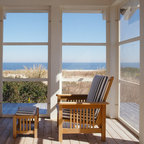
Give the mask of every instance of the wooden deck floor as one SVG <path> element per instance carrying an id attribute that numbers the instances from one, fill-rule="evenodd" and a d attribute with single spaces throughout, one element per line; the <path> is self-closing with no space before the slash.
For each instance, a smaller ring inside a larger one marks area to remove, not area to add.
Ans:
<path id="1" fill-rule="evenodd" d="M 136 129 L 139 130 L 139 105 L 135 103 L 125 103 L 123 102 L 119 104 L 121 105 L 120 108 L 120 116 Z M 3 114 L 9 115 L 7 114 L 15 114 L 19 106 L 34 106 L 39 107 L 40 113 L 41 114 L 46 114 L 47 112 L 47 103 L 4 103 L 3 106 Z"/>
<path id="2" fill-rule="evenodd" d="M 58 136 L 58 131 L 56 125 L 56 121 L 53 121 L 45 118 L 41 118 L 40 121 L 39 125 L 38 138 L 33 138 L 33 136 L 31 135 L 19 135 L 14 141 L 12 134 L 12 118 L 0 118 L 0 144 L 59 144 L 58 140 L 57 142 Z M 100 143 L 109 144 L 139 144 L 138 139 L 137 139 L 124 127 L 116 120 L 114 119 L 107 119 L 107 127 L 106 125 L 107 131 L 107 135 L 106 142 L 101 142 L 101 139 L 100 134 L 80 134 L 64 135 L 63 139 L 64 139 L 62 143 L 65 144 L 102 144 Z"/>

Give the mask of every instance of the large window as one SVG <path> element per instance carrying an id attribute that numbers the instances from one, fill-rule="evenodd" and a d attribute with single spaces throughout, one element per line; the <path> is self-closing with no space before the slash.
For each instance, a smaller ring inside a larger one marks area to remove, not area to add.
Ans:
<path id="1" fill-rule="evenodd" d="M 90 88 L 91 82 L 95 74 L 99 74 L 104 75 L 106 72 L 106 22 L 103 18 L 103 14 L 93 13 L 63 13 L 62 20 L 62 38 L 63 42 L 62 51 L 62 60 L 63 64 L 62 65 L 63 69 L 62 73 L 63 89 L 62 88 L 63 93 L 84 93 L 88 93 Z"/>
<path id="2" fill-rule="evenodd" d="M 47 78 L 48 73 L 47 72 L 48 65 L 47 60 L 48 62 L 48 46 L 46 46 L 40 45 L 42 46 L 36 45 L 32 45 L 34 46 L 29 45 L 25 46 L 23 45 L 18 45 L 14 46 L 4 46 L 3 49 L 3 62 L 4 60 L 3 67 L 3 77 L 6 78 Z"/>
<path id="3" fill-rule="evenodd" d="M 48 13 L 8 13 L 4 22 L 4 30 L 3 61 L 3 114 L 9 115 L 10 114 L 14 114 L 19 106 L 38 106 L 40 109 L 40 114 L 47 114 L 47 100 L 48 78 Z"/>
<path id="4" fill-rule="evenodd" d="M 122 41 L 133 38 L 140 36 L 140 28 L 139 13 L 139 7 L 138 9 L 139 5 L 138 0 L 135 0 L 135 4 L 133 8 L 132 3 L 132 2 L 131 0 L 131 4 L 129 3 L 128 3 L 125 5 L 121 7 L 120 12 L 120 41 Z M 131 5 L 130 8 L 128 5 Z"/>
<path id="5" fill-rule="evenodd" d="M 132 129 L 136 131 L 139 131 L 139 93 L 140 63 L 140 41 L 139 43 L 140 37 L 140 26 L 139 5 L 139 1 L 137 0 L 130 0 L 121 6 L 120 11 L 120 32 L 119 30 L 120 36 L 119 48 L 120 50 L 120 80 L 119 78 L 120 86 L 120 119 L 127 123 L 133 127 Z"/>
<path id="6" fill-rule="evenodd" d="M 4 42 L 48 42 L 48 14 L 46 13 L 8 13 L 4 22 Z"/>

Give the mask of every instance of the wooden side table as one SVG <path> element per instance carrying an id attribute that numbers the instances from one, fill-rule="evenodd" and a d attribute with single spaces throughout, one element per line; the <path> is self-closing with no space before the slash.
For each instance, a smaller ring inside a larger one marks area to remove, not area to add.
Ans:
<path id="1" fill-rule="evenodd" d="M 13 137 L 16 138 L 17 134 L 34 134 L 34 138 L 37 138 L 38 129 L 39 121 L 39 108 L 36 109 L 36 114 L 34 115 L 14 115 L 13 118 Z M 34 126 L 32 129 L 32 125 L 34 122 Z"/>

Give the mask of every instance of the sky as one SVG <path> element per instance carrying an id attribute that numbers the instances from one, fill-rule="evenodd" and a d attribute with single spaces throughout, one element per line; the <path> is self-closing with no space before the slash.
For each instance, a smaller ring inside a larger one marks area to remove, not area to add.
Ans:
<path id="1" fill-rule="evenodd" d="M 8 13 L 4 22 L 4 42 L 48 42 L 48 14 L 46 13 Z M 62 28 L 62 41 L 65 42 L 106 42 L 106 23 L 103 19 L 101 14 L 88 14 L 68 13 L 64 13 L 62 19 L 63 19 Z M 48 56 L 48 51 L 46 46 L 4 46 L 4 56 L 3 61 L 6 62 L 47 62 Z M 106 48 L 101 46 L 100 47 L 96 46 L 62 46 L 62 54 L 63 62 L 105 62 L 106 58 Z"/>
<path id="2" fill-rule="evenodd" d="M 68 42 L 97 43 L 106 43 L 106 22 L 103 18 L 102 14 L 86 13 L 63 13 L 62 20 L 62 42 Z M 48 13 L 8 13 L 4 22 L 4 42 L 48 42 Z M 6 62 L 48 62 L 48 46 L 4 46 L 3 51 L 3 61 Z M 62 46 L 62 61 L 65 62 L 106 62 L 106 46 Z M 121 40 L 127 39 L 128 32 L 132 37 L 139 35 L 138 31 L 139 29 L 134 30 L 133 27 L 139 27 L 139 19 L 136 18 L 139 14 L 138 10 L 131 18 L 131 19 L 127 21 L 122 17 L 120 23 L 120 27 L 121 31 L 120 34 Z M 138 48 L 137 48 L 139 44 L 135 44 L 133 51 L 128 50 L 132 45 L 121 45 L 121 62 L 139 62 Z M 132 54 L 129 55 L 133 55 L 133 59 L 132 59 L 124 55 L 128 52 Z M 123 28 L 127 30 L 122 31 Z M 125 46 L 127 49 L 124 49 Z"/>

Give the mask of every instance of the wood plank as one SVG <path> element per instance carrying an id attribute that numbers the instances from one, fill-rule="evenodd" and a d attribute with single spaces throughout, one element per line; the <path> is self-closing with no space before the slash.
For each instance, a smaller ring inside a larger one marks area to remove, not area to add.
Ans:
<path id="1" fill-rule="evenodd" d="M 86 138 L 85 134 L 78 134 L 79 143 L 82 144 L 89 144 L 87 137 Z"/>
<path id="2" fill-rule="evenodd" d="M 138 139 L 129 131 L 122 125 L 121 124 L 121 123 L 114 119 L 112 119 L 112 122 L 116 124 L 119 130 L 124 132 L 130 139 L 136 143 L 138 143 Z"/>
<path id="3" fill-rule="evenodd" d="M 108 122 L 107 124 L 106 127 L 107 125 L 107 130 L 110 134 L 112 138 L 116 141 L 117 144 L 124 144 L 125 141 L 119 136 L 121 135 L 118 135 L 112 127 L 111 124 L 110 126 Z"/>
<path id="4" fill-rule="evenodd" d="M 0 125 L 0 139 L 1 137 L 1 136 L 6 128 L 7 128 L 9 121 L 9 119 L 7 118 L 3 118 L 3 120 Z"/>
<path id="5" fill-rule="evenodd" d="M 22 137 L 17 137 L 15 141 L 15 144 L 24 144 L 26 138 L 24 136 Z"/>
<path id="6" fill-rule="evenodd" d="M 23 144 L 32 144 L 34 140 L 34 138 L 29 136 L 29 135 L 25 137 L 25 140 Z"/>
<path id="7" fill-rule="evenodd" d="M 86 138 L 87 136 L 88 143 L 93 144 L 97 143 L 101 143 L 101 142 L 100 138 L 98 141 L 97 135 L 91 134 L 85 134 Z"/>
<path id="8" fill-rule="evenodd" d="M 52 139 L 52 144 L 60 144 L 60 142 L 58 140 L 58 136 L 57 123 L 56 121 L 52 121 L 52 135 L 53 141 Z"/>
<path id="9" fill-rule="evenodd" d="M 12 129 L 13 126 L 12 119 L 8 119 L 8 121 L 7 125 L 3 131 L 0 137 L 0 143 L 5 144 L 10 134 L 10 130 Z M 11 131 L 11 132 L 12 132 L 13 131 Z"/>
<path id="10" fill-rule="evenodd" d="M 119 133 L 119 135 L 121 138 L 122 139 L 126 142 L 124 143 L 127 144 L 125 143 L 130 144 L 128 143 L 134 144 L 134 143 L 123 131 L 119 131 L 119 130 L 116 124 L 111 121 L 113 120 L 107 119 L 107 122 L 110 126 L 111 124 L 111 126 L 115 131 L 118 135 Z"/>
<path id="11" fill-rule="evenodd" d="M 58 135 L 57 122 L 49 119 L 43 118 L 40 119 L 40 124 L 38 132 L 38 138 L 34 138 L 33 135 L 18 135 L 15 141 L 13 138 L 12 133 L 12 119 L 10 118 L 2 118 L 0 121 L 2 123 L 0 126 L 0 130 L 4 130 L 3 131 L 0 136 L 0 143 L 9 144 L 54 144 L 60 144 L 60 142 L 58 140 Z M 92 134 L 64 134 L 64 136 L 63 143 L 66 144 L 96 144 L 94 143 L 101 144 L 138 144 L 139 141 L 120 123 L 116 120 L 114 119 L 107 119 L 106 136 L 106 142 L 102 142 L 101 139 L 101 134 L 94 133 Z M 69 123 L 68 122 L 64 124 L 64 127 L 70 127 Z"/>
<path id="12" fill-rule="evenodd" d="M 52 127 L 52 121 L 48 119 L 44 119 L 43 123 L 44 121 L 44 128 L 43 126 L 44 130 L 42 131 L 44 131 L 43 136 L 43 144 L 51 144 L 52 139 L 51 135 Z"/>
<path id="13" fill-rule="evenodd" d="M 78 135 L 76 134 L 69 134 L 71 135 L 67 134 L 64 134 L 64 136 L 67 135 L 70 141 L 70 144 L 79 144 L 79 142 Z M 69 128 L 70 127 L 70 123 L 68 122 L 66 122 L 66 128 Z"/>
<path id="14" fill-rule="evenodd" d="M 44 131 L 44 119 L 42 118 L 40 118 L 39 127 L 38 134 L 38 138 L 43 138 L 44 133 L 43 129 Z"/>
<path id="15" fill-rule="evenodd" d="M 6 144 L 14 144 L 15 141 L 13 137 L 13 131 L 12 124 L 9 128 L 9 135 L 5 143 Z M 12 119 L 10 119 L 9 123 L 11 123 Z"/>
<path id="16" fill-rule="evenodd" d="M 14 140 L 13 135 L 12 128 L 10 129 L 9 130 L 10 133 L 5 143 L 6 144 L 14 144 L 15 142 L 15 138 Z"/>
<path id="17" fill-rule="evenodd" d="M 116 144 L 116 142 L 112 137 L 108 131 L 106 129 L 106 142 L 109 144 Z"/>

